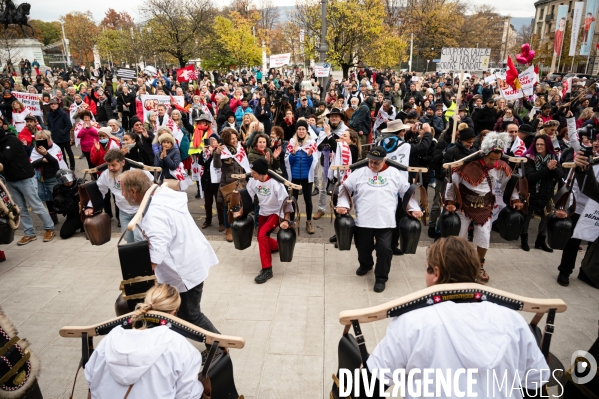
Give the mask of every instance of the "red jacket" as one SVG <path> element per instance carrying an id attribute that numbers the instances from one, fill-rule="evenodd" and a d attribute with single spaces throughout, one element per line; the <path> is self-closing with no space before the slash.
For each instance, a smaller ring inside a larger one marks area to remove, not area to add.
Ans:
<path id="1" fill-rule="evenodd" d="M 86 95 L 83 99 L 83 101 L 87 104 L 88 104 L 90 112 L 95 116 L 97 114 L 97 110 L 96 103 L 89 95 Z"/>
<path id="2" fill-rule="evenodd" d="M 101 143 L 99 151 L 93 144 L 90 154 L 90 158 L 93 165 L 96 166 L 102 165 L 105 161 L 104 162 L 104 158 L 108 149 L 115 148 L 119 148 L 121 147 L 117 139 L 110 138 L 108 143 L 104 147 Z"/>

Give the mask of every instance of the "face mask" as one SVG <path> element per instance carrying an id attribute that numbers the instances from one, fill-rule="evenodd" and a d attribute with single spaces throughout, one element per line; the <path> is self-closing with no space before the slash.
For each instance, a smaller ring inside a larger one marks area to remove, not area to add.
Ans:
<path id="1" fill-rule="evenodd" d="M 101 139 L 98 141 L 102 144 L 104 144 L 108 143 L 109 139 Z"/>
<path id="2" fill-rule="evenodd" d="M 354 110 L 358 108 L 358 106 L 354 104 L 351 105 L 351 106 Z"/>

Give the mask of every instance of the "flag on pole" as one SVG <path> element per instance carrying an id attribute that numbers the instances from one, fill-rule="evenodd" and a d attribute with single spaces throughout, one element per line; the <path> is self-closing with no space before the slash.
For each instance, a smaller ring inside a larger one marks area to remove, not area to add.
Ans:
<path id="1" fill-rule="evenodd" d="M 508 56 L 507 64 L 508 68 L 506 71 L 506 83 L 515 90 L 519 90 L 521 89 L 521 85 L 518 78 L 519 73 L 514 64 L 510 56 Z"/>
<path id="2" fill-rule="evenodd" d="M 183 68 L 177 70 L 177 81 L 180 82 L 188 82 L 192 79 L 192 75 L 196 73 L 195 72 L 194 66 L 195 65 L 191 64 Z M 197 73 L 196 76 L 197 78 Z"/>
<path id="3" fill-rule="evenodd" d="M 565 79 L 567 80 L 562 81 L 562 98 L 563 100 L 566 96 L 566 94 L 571 93 L 572 78 Z"/>
<path id="4" fill-rule="evenodd" d="M 540 82 L 539 73 L 539 69 L 538 65 L 535 65 L 534 68 L 534 76 L 533 85 Z"/>

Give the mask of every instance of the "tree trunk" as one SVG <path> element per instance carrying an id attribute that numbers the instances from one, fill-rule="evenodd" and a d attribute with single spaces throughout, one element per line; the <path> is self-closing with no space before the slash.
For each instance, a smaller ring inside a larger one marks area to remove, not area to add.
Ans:
<path id="1" fill-rule="evenodd" d="M 349 77 L 349 70 L 352 65 L 350 64 L 341 64 L 342 69 L 343 73 L 343 78 L 346 79 Z"/>
<path id="2" fill-rule="evenodd" d="M 186 63 L 186 62 L 181 54 L 180 56 L 179 54 L 178 59 L 180 67 L 180 68 L 184 68 Z"/>

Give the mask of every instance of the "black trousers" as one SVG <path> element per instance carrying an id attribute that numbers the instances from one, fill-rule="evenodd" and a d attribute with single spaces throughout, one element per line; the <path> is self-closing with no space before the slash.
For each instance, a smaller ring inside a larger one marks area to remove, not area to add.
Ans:
<path id="1" fill-rule="evenodd" d="M 304 200 L 306 205 L 306 217 L 308 221 L 312 219 L 313 206 L 312 201 L 312 195 L 313 183 L 311 183 L 306 179 L 292 179 L 292 183 L 299 185 L 301 185 L 303 193 Z M 292 192 L 292 197 L 298 198 L 299 191 L 294 189 Z"/>
<path id="2" fill-rule="evenodd" d="M 391 240 L 394 228 L 370 228 L 356 227 L 354 238 L 358 253 L 358 259 L 361 268 L 370 269 L 375 265 L 372 252 L 376 249 L 376 264 L 374 273 L 377 282 L 387 282 L 393 254 L 392 249 Z"/>
<path id="3" fill-rule="evenodd" d="M 578 253 L 578 249 L 581 243 L 581 239 L 576 239 L 571 237 L 566 244 L 566 245 L 562 252 L 561 262 L 557 269 L 561 272 L 570 275 L 573 271 L 575 267 L 576 258 Z M 571 217 L 575 227 L 579 219 L 580 215 L 574 213 Z"/>
<path id="4" fill-rule="evenodd" d="M 119 220 L 119 215 L 120 215 L 118 206 L 116 204 L 116 200 L 114 195 L 109 192 L 104 196 L 103 205 L 105 214 L 106 212 L 112 219 L 113 215 L 112 210 L 111 197 L 112 197 L 115 203 L 115 209 L 116 219 Z"/>
<path id="5" fill-rule="evenodd" d="M 398 203 L 395 214 L 396 226 L 393 230 L 391 242 L 391 247 L 394 248 L 398 248 L 399 246 L 400 231 L 399 228 L 400 222 L 403 217 L 406 216 L 406 212 L 403 209 L 401 201 L 401 197 L 399 202 L 398 200 Z"/>
<path id="6" fill-rule="evenodd" d="M 65 142 L 63 143 L 56 143 L 60 148 L 65 158 L 68 156 L 69 166 L 71 170 L 75 170 L 75 158 L 71 147 L 70 142 Z"/>
<path id="7" fill-rule="evenodd" d="M 81 221 L 79 214 L 75 214 L 71 215 L 67 215 L 65 220 L 62 225 L 60 231 L 60 238 L 65 239 L 72 237 L 78 230 L 83 228 L 83 224 Z"/>
<path id="8" fill-rule="evenodd" d="M 212 207 L 214 202 L 216 201 L 217 215 L 219 223 L 219 225 L 224 225 L 224 211 L 223 204 L 217 201 L 217 196 L 219 188 L 219 183 L 210 183 L 202 185 L 204 189 L 205 205 L 206 219 L 207 223 L 212 224 L 213 211 Z"/>
<path id="9" fill-rule="evenodd" d="M 200 306 L 204 283 L 202 283 L 190 289 L 186 292 L 180 293 L 181 299 L 181 305 L 177 316 L 195 325 L 208 331 L 220 334 L 206 315 L 202 313 Z"/>

